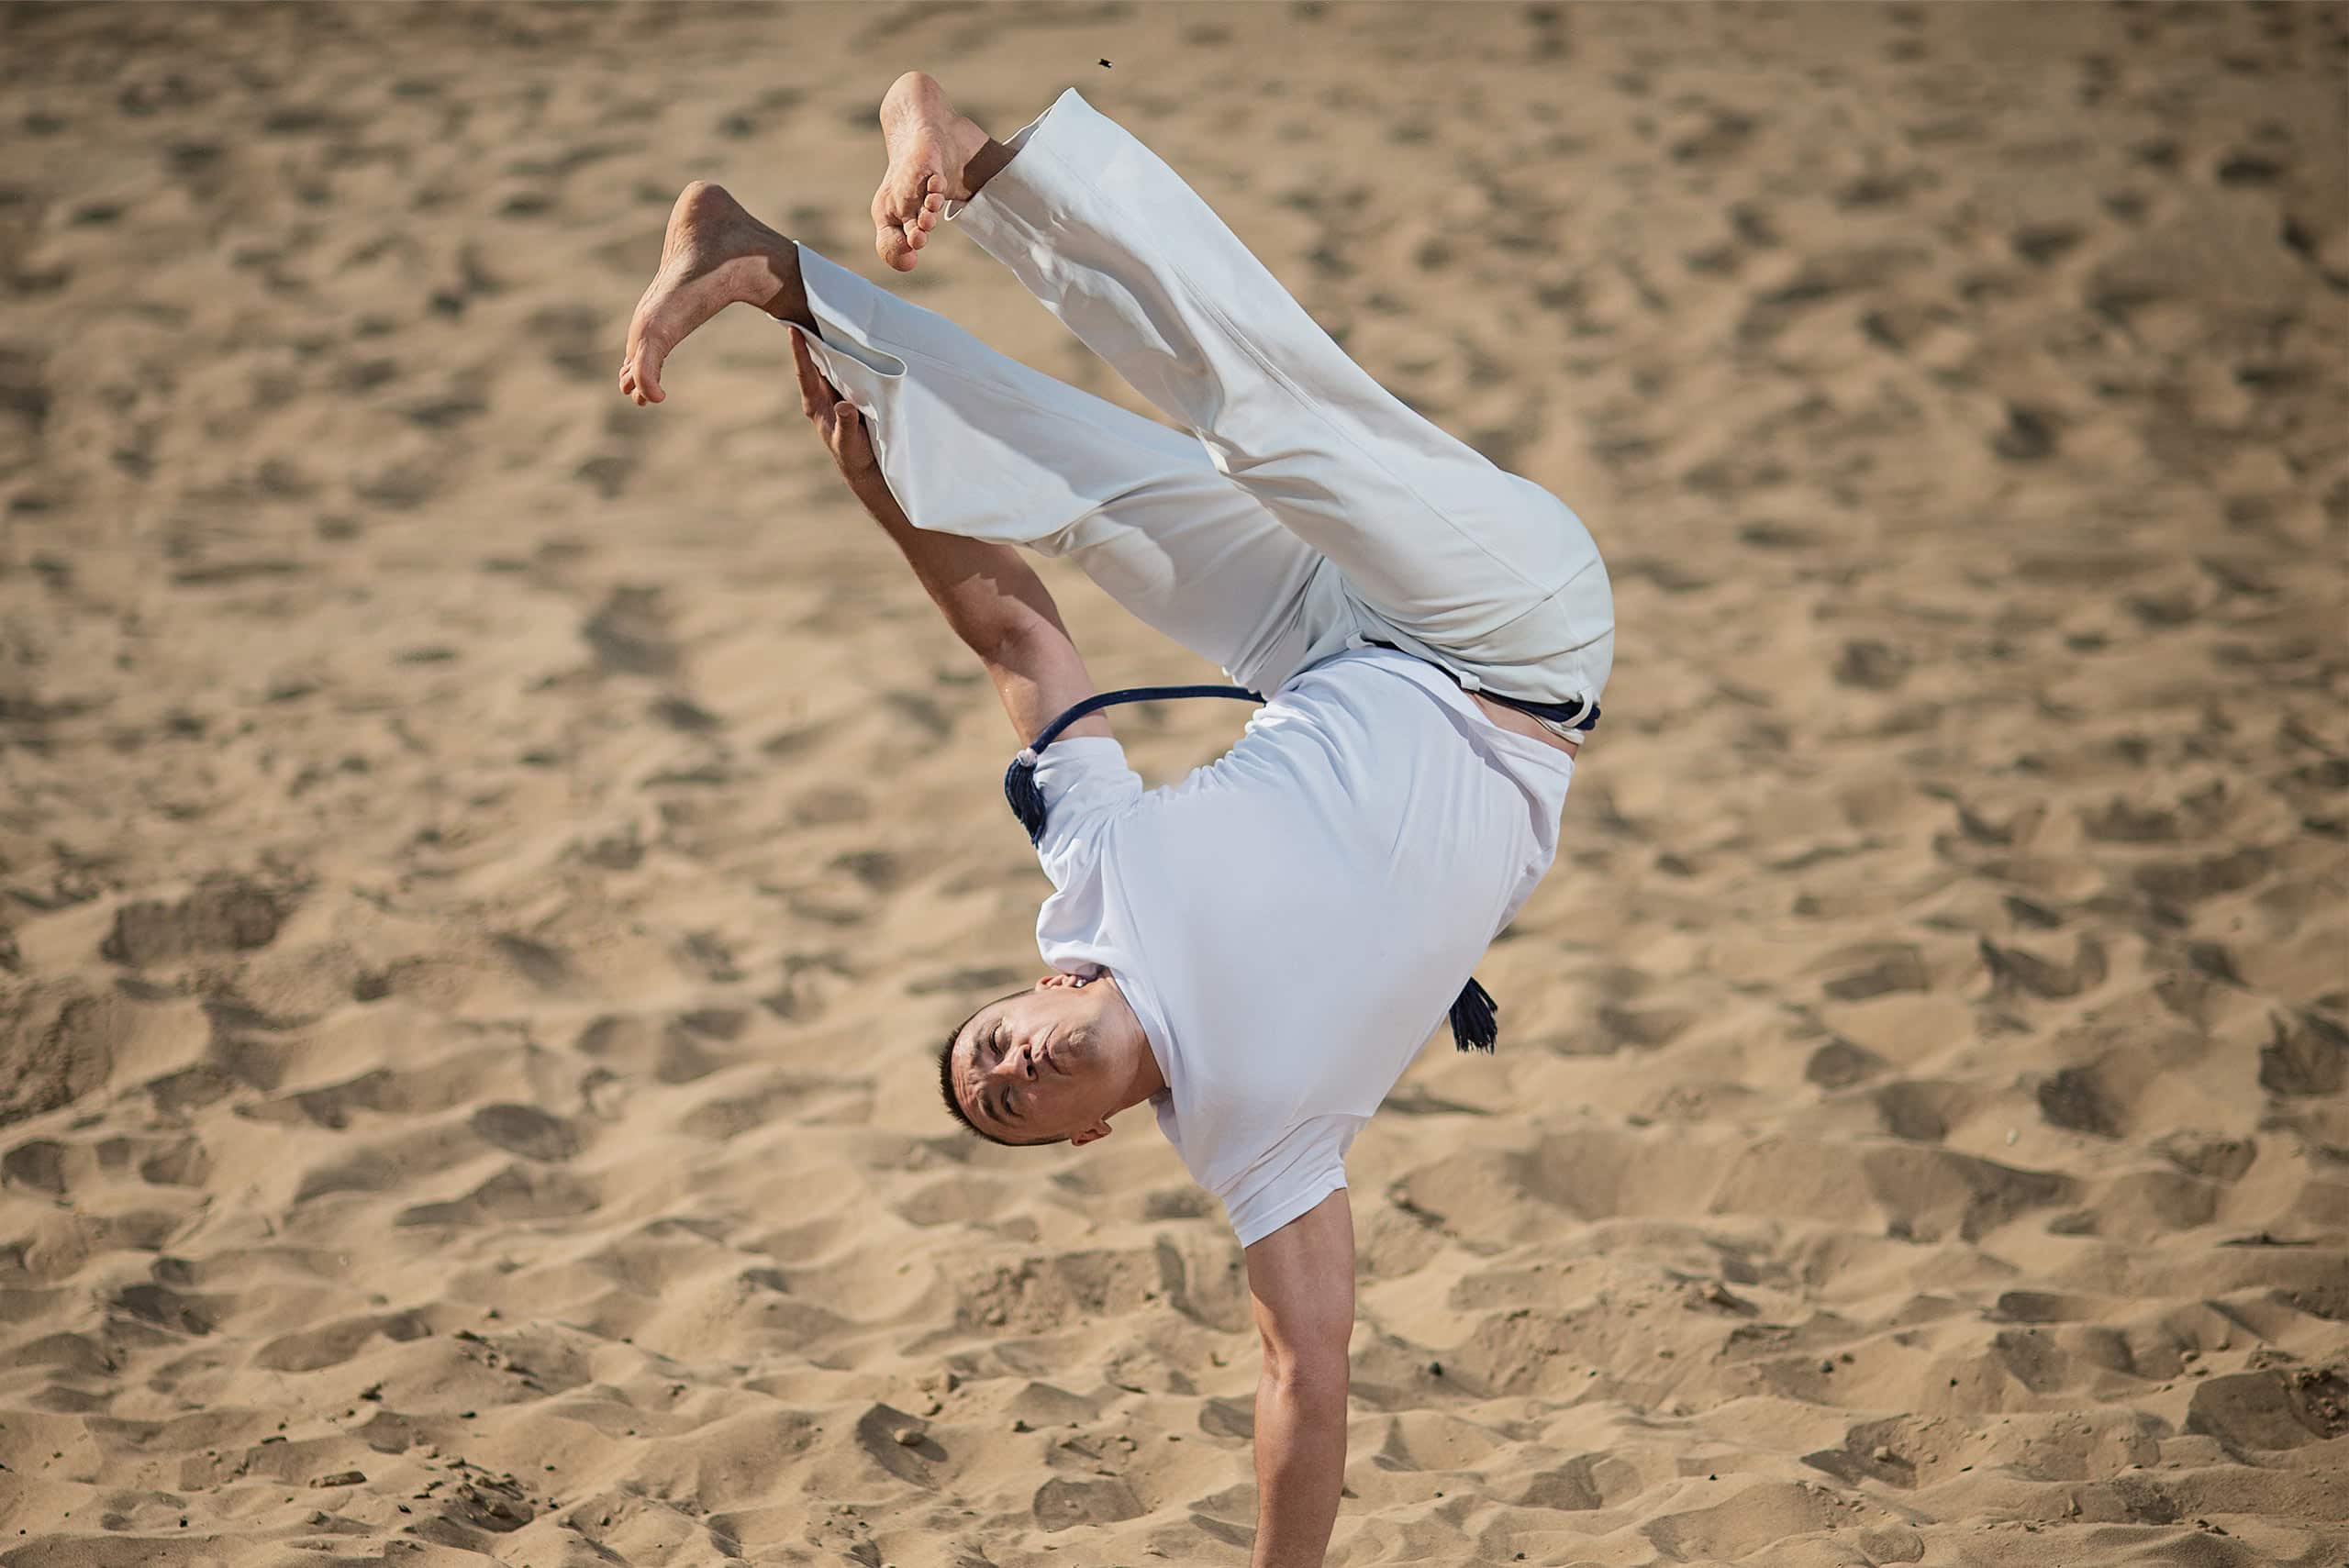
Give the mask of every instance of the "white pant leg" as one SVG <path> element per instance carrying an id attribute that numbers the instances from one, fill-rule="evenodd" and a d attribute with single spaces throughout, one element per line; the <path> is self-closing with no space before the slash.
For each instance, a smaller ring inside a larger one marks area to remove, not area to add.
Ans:
<path id="1" fill-rule="evenodd" d="M 1018 275 L 1038 298 L 1161 410 L 1197 433 L 1219 467 L 1341 571 L 1360 600 L 1362 628 L 1430 656 L 1474 686 L 1542 702 L 1596 701 L 1611 664 L 1613 612 L 1607 575 L 1590 534 L 1572 511 L 1539 485 L 1500 469 L 1391 396 L 1327 336 L 1195 192 L 1151 150 L 1071 90 L 1008 143 L 1016 155 L 969 203 L 950 204 L 946 214 Z"/>
<path id="2" fill-rule="evenodd" d="M 798 250 L 808 305 L 822 337 L 808 347 L 830 383 L 863 414 L 885 480 L 913 524 L 923 529 L 1026 545 L 1048 555 L 1066 555 L 1131 613 L 1259 691 L 1272 692 L 1308 659 L 1305 627 L 1340 613 L 1344 594 L 1329 564 L 1217 470 L 1197 441 L 999 354 L 948 319 L 875 286 L 803 246 Z"/>

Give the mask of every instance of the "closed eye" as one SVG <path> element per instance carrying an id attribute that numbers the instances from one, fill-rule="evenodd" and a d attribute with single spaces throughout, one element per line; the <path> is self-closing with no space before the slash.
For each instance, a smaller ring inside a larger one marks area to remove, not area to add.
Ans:
<path id="1" fill-rule="evenodd" d="M 1001 1113 L 997 1119 L 1008 1124 L 1019 1119 L 1010 1089 L 1001 1091 L 999 1098 Z M 999 1022 L 991 1040 L 995 1062 L 999 1063 L 1006 1053 L 1007 1029 Z"/>

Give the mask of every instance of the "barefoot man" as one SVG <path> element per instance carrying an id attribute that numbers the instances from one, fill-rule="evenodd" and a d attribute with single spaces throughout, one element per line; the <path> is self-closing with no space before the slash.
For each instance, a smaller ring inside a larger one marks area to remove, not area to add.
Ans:
<path id="1" fill-rule="evenodd" d="M 1343 1161 L 1356 1135 L 1449 1009 L 1462 1044 L 1490 1045 L 1491 1012 L 1470 970 L 1553 862 L 1562 805 L 1612 659 L 1611 591 L 1592 539 L 1567 506 L 1426 422 L 1349 360 L 1187 184 L 1137 139 L 1070 91 L 1004 144 L 956 112 L 930 77 L 909 72 L 881 106 L 889 167 L 872 207 L 881 258 L 906 272 L 952 220 L 1167 417 L 1170 429 L 1044 376 L 763 226 L 717 186 L 690 185 L 672 214 L 660 270 L 634 316 L 619 389 L 640 405 L 664 402 L 663 362 L 682 339 L 728 304 L 749 303 L 789 326 L 806 412 L 846 479 L 990 677 L 1022 746 L 1031 833 L 1053 892 L 1037 923 L 1046 977 L 966 1019 L 940 1052 L 941 1086 L 954 1116 L 1001 1144 L 1091 1143 L 1145 1102 L 1197 1180 L 1221 1198 L 1242 1248 L 1264 1354 L 1256 1399 L 1257 1565 L 1320 1563 L 1342 1489 L 1354 1249 Z M 1099 711 L 1067 717 L 1096 691 L 1052 601 L 1015 546 L 1070 558 L 1127 608 L 1268 697 L 1227 755 L 1174 785 L 1145 791 Z"/>

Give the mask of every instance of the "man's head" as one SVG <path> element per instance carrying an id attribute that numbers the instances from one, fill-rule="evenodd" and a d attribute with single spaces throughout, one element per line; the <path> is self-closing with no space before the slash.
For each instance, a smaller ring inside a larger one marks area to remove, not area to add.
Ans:
<path id="1" fill-rule="evenodd" d="M 941 1090 L 949 1108 L 963 1124 L 992 1141 L 1015 1145 L 1068 1142 L 1080 1146 L 1109 1135 L 1108 1117 L 1146 1097 L 1161 1081 L 1141 1029 L 1113 981 L 1104 975 L 1089 982 L 1056 973 L 1021 991 L 984 1006 L 949 1037 L 940 1055 Z"/>

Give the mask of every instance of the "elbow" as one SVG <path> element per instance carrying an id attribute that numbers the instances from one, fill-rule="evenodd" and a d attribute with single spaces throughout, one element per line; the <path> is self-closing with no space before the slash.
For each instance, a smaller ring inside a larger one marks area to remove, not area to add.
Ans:
<path id="1" fill-rule="evenodd" d="M 1057 629 L 1051 616 L 1021 592 L 1019 584 L 998 576 L 980 576 L 936 593 L 949 624 L 968 648 L 988 664 L 1016 669 L 1032 659 L 1047 631 Z M 1033 591 L 1040 596 L 1042 592 L 1040 583 Z"/>
<path id="2" fill-rule="evenodd" d="M 965 640 L 988 666 L 1021 671 L 1033 666 L 1037 628 L 1034 617 L 1023 614 L 1018 606 L 996 606 L 986 620 L 977 623 L 966 630 Z"/>

